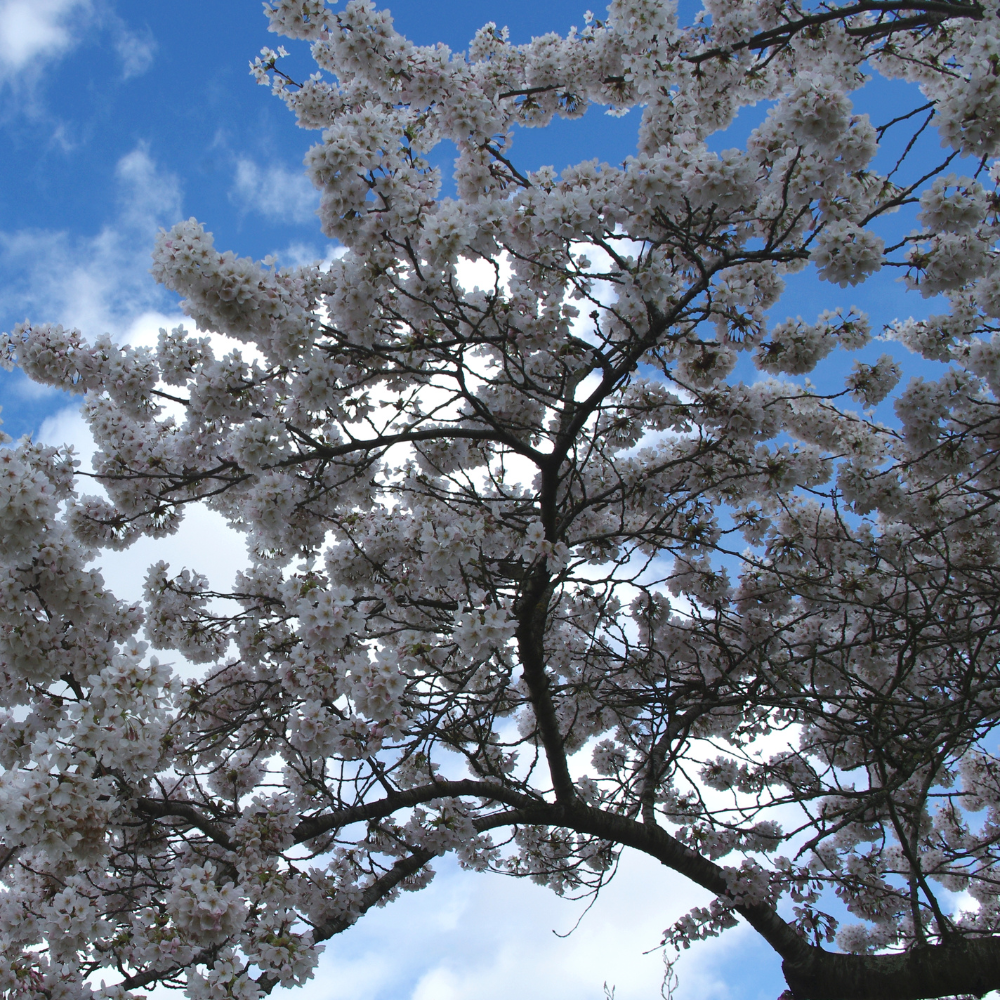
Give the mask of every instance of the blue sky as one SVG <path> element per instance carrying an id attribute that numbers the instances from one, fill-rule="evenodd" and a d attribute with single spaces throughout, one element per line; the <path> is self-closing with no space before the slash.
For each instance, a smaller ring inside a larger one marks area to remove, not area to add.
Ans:
<path id="1" fill-rule="evenodd" d="M 246 67 L 263 45 L 276 45 L 256 0 L 177 0 L 150 4 L 109 0 L 0 0 L 0 330 L 26 317 L 80 326 L 89 338 L 104 332 L 139 340 L 180 319 L 176 299 L 156 287 L 147 273 L 156 228 L 194 215 L 214 232 L 217 247 L 256 257 L 275 253 L 285 264 L 324 257 L 328 250 L 313 214 L 318 199 L 302 175 L 302 157 L 316 136 L 296 129 L 284 105 L 254 83 Z M 581 909 L 529 884 L 459 873 L 444 863 L 433 887 L 374 914 L 330 945 L 316 981 L 302 991 L 306 1000 L 332 1000 L 363 995 L 373 1000 L 485 1000 L 516 995 L 526 1000 L 601 1000 L 605 981 L 622 1000 L 658 995 L 660 959 L 652 950 L 664 927 L 706 896 L 643 858 L 625 858 L 621 875 L 569 939 L 553 936 L 571 928 Z M 583 23 L 584 0 L 409 0 L 391 5 L 399 29 L 420 43 L 443 42 L 462 50 L 482 22 L 509 24 L 514 41 Z M 778 960 L 742 928 L 681 958 L 679 1000 L 773 1000 L 783 989 Z M 521 169 L 593 158 L 618 162 L 632 151 L 638 115 L 612 119 L 595 110 L 583 120 L 519 135 L 514 151 Z M 820 284 L 808 273 L 795 277 L 777 311 L 811 320 L 825 308 L 855 303 L 871 312 L 875 327 L 893 318 L 929 312 L 929 304 L 905 292 L 889 273 L 854 291 Z M 87 437 L 66 396 L 29 385 L 19 374 L 0 373 L 0 403 L 6 432 L 75 442 L 85 453 Z M 191 518 L 167 554 L 175 565 L 209 555 L 211 577 L 221 586 L 243 556 L 239 545 L 208 515 Z M 126 597 L 161 548 L 141 543 L 133 551 L 107 557 L 106 576 Z M 876 120 L 889 119 L 913 94 L 883 83 L 864 88 L 856 102 Z M 738 146 L 765 111 L 749 109 L 716 146 Z M 309 72 L 308 54 L 289 43 L 292 75 Z M 913 228 L 913 216 L 902 213 L 886 224 L 896 234 Z M 929 136 L 920 155 L 935 155 L 937 138 Z M 830 369 L 841 378 L 847 360 Z M 685 0 L 682 18 L 697 9 Z"/>

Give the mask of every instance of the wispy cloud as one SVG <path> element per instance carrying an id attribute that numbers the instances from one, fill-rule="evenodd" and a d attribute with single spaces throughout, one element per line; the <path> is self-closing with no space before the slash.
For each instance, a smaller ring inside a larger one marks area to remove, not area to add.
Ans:
<path id="1" fill-rule="evenodd" d="M 81 41 L 80 25 L 92 12 L 91 0 L 0 0 L 0 80 L 35 77 L 44 64 L 63 55 Z"/>
<path id="2" fill-rule="evenodd" d="M 0 278 L 4 286 L 4 309 L 0 320 L 5 325 L 29 315 L 39 321 L 56 321 L 83 329 L 89 337 L 106 331 L 121 334 L 139 313 L 165 304 L 165 293 L 156 286 L 149 274 L 150 254 L 157 229 L 181 218 L 181 192 L 177 177 L 158 168 L 145 147 L 139 146 L 117 163 L 118 204 L 114 218 L 92 237 L 80 237 L 58 230 L 26 230 L 0 233 Z"/>
<path id="3" fill-rule="evenodd" d="M 181 215 L 181 190 L 177 176 L 163 172 L 151 158 L 145 145 L 140 145 L 120 159 L 116 167 L 116 175 L 120 183 L 119 200 L 121 221 L 134 230 L 155 229 L 166 216 L 173 222 Z"/>
<path id="4" fill-rule="evenodd" d="M 249 159 L 241 158 L 237 160 L 234 182 L 230 195 L 232 200 L 247 212 L 255 212 L 277 222 L 302 223 L 310 221 L 314 216 L 318 203 L 318 195 L 303 173 L 290 170 L 281 165 L 275 164 L 262 168 Z"/>
<path id="5" fill-rule="evenodd" d="M 349 930 L 328 942 L 316 978 L 294 992 L 300 1000 L 345 1000 L 362 995 L 374 1000 L 501 1000 L 514 996 L 560 1000 L 600 1000 L 605 982 L 618 1000 L 658 996 L 664 970 L 658 946 L 663 930 L 693 905 L 704 905 L 711 896 L 647 857 L 626 851 L 619 873 L 572 933 L 564 937 L 582 914 L 586 901 L 570 902 L 526 880 L 463 872 L 448 857 L 434 862 L 440 874 L 425 891 L 404 895 L 384 909 L 370 912 Z M 782 989 L 778 959 L 743 926 L 683 954 L 679 964 L 678 1000 L 730 1000 L 734 976 L 761 983 L 761 996 L 775 996 Z"/>
<path id="6" fill-rule="evenodd" d="M 142 33 L 130 31 L 123 21 L 116 19 L 119 23 L 115 29 L 115 48 L 122 65 L 122 78 L 127 79 L 141 75 L 152 65 L 157 47 L 155 40 L 148 30 Z"/>

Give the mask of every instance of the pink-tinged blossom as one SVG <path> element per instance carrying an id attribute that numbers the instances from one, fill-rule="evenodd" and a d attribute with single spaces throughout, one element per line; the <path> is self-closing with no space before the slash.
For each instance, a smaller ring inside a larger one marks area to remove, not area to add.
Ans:
<path id="1" fill-rule="evenodd" d="M 191 317 L 145 349 L 30 320 L 0 336 L 0 364 L 81 396 L 96 448 L 88 470 L 70 452 L 22 441 L 0 449 L 0 880 L 0 987 L 14 1000 L 84 1000 L 103 976 L 102 1000 L 182 983 L 193 1000 L 251 1000 L 312 977 L 324 941 L 433 876 L 432 859 L 448 851 L 466 868 L 521 876 L 573 897 L 601 889 L 624 847 L 644 851 L 711 894 L 663 933 L 679 949 L 746 921 L 780 954 L 794 996 L 904 997 L 982 994 L 998 984 L 1000 765 L 995 754 L 1000 472 L 1000 281 L 997 277 L 997 3 L 832 8 L 714 0 L 690 23 L 664 0 L 618 0 L 565 37 L 550 32 L 520 46 L 489 23 L 462 53 L 408 41 L 370 0 L 273 0 L 265 9 L 273 32 L 310 45 L 316 72 L 299 82 L 282 70 L 285 48 L 264 48 L 250 69 L 314 136 L 305 171 L 320 193 L 320 226 L 340 244 L 325 264 L 283 268 L 220 248 L 199 220 L 178 221 L 154 240 L 152 273 Z M 874 338 L 867 316 L 852 307 L 787 318 L 779 310 L 786 277 L 804 269 L 844 290 L 898 269 L 902 294 L 940 299 L 876 334 L 940 365 L 906 381 L 902 354 L 862 355 L 828 393 L 816 388 L 834 347 L 857 353 Z M 217 579 L 210 548 L 191 567 L 149 566 L 140 603 L 118 601 L 98 572 L 102 553 L 174 533 L 192 504 L 203 504 L 245 537 L 249 563 L 233 582 Z M 617 162 L 522 169 L 518 135 L 597 106 L 612 114 L 642 109 L 635 154 Z M 856 111 L 851 96 L 874 72 L 919 86 L 914 114 L 879 123 Z M 933 165 L 904 160 L 886 176 L 874 155 L 892 128 L 919 136 L 928 101 L 945 151 Z M 743 148 L 715 149 L 738 113 L 764 100 L 770 108 Z M 887 247 L 882 216 L 919 205 L 916 230 Z M 443 142 L 457 150 L 451 199 L 429 159 Z M 870 409 L 891 400 L 897 423 L 878 424 Z M 968 177 L 949 172 L 951 154 L 964 155 Z M 745 355 L 764 375 L 743 381 Z"/>

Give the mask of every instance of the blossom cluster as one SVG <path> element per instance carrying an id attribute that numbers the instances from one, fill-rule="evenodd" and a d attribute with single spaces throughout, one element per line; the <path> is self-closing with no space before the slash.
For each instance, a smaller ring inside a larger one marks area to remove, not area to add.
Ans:
<path id="1" fill-rule="evenodd" d="M 430 859 L 449 851 L 466 867 L 528 877 L 561 893 L 598 892 L 625 843 L 648 851 L 713 893 L 665 935 L 680 948 L 746 919 L 795 961 L 824 941 L 858 954 L 993 934 L 1000 918 L 1000 763 L 988 748 L 1000 711 L 996 685 L 1000 471 L 1000 278 L 997 274 L 1000 20 L 994 0 L 943 16 L 828 9 L 812 20 L 793 3 L 711 2 L 689 25 L 666 0 L 617 0 L 582 29 L 517 45 L 491 23 L 462 52 L 411 43 L 371 1 L 275 0 L 265 7 L 272 31 L 310 44 L 318 71 L 300 84 L 280 69 L 286 50 L 266 48 L 250 67 L 317 137 L 306 159 L 326 235 L 339 242 L 327 264 L 285 268 L 218 250 L 202 222 L 181 220 L 155 240 L 152 270 L 198 328 L 162 330 L 154 349 L 29 321 L 0 336 L 0 363 L 83 398 L 101 494 L 79 493 L 73 454 L 23 441 L 0 448 L 0 794 L 0 987 L 19 1000 L 86 997 L 102 975 L 108 1000 L 183 981 L 194 999 L 255 998 L 311 977 L 324 940 L 433 875 Z M 786 276 L 803 269 L 844 290 L 898 268 L 907 294 L 934 299 L 943 312 L 893 324 L 830 393 L 807 380 L 835 348 L 861 353 L 874 335 L 856 308 L 783 319 L 776 312 Z M 211 579 L 211 566 L 149 566 L 140 604 L 117 601 L 96 569 L 103 551 L 170 534 L 198 502 L 246 536 L 248 564 L 232 583 Z M 635 153 L 621 163 L 521 170 L 518 131 L 583 113 L 642 109 Z M 882 125 L 855 111 L 851 96 L 874 72 L 919 86 L 946 149 L 932 170 L 905 156 L 884 175 L 877 149 L 891 127 L 919 129 L 925 107 Z M 769 109 L 741 149 L 716 150 L 740 109 L 765 101 Z M 429 155 L 444 141 L 458 149 L 452 199 Z M 902 385 L 904 347 L 948 368 Z M 892 245 L 882 217 L 912 208 L 918 228 Z M 967 892 L 979 908 L 946 913 L 953 892 Z M 824 909 L 834 893 L 854 922 L 842 925 Z M 874 418 L 892 397 L 897 425 Z"/>

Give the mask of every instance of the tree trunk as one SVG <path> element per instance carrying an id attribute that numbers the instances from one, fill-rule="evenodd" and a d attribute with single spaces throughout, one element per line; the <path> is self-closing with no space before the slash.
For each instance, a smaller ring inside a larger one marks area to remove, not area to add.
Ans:
<path id="1" fill-rule="evenodd" d="M 900 955 L 857 956 L 831 953 L 811 946 L 807 955 L 783 961 L 783 972 L 796 1000 L 921 1000 L 967 994 L 979 997 L 993 989 L 1000 988 L 1000 938 L 983 938 L 915 949 Z"/>

